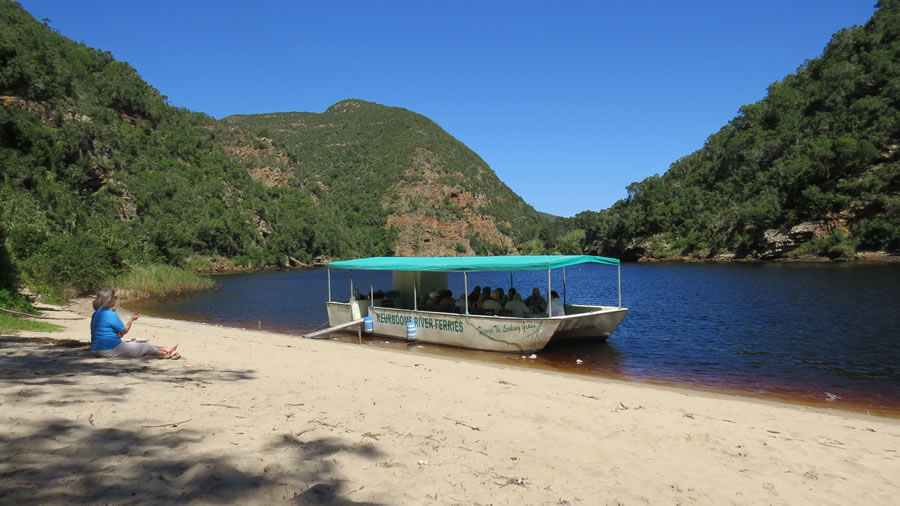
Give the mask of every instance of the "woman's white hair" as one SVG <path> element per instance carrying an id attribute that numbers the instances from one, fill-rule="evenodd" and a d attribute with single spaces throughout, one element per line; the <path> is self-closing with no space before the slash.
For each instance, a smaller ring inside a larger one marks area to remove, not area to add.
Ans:
<path id="1" fill-rule="evenodd" d="M 115 295 L 115 291 L 110 288 L 101 288 L 98 292 L 96 297 L 92 304 L 94 309 L 97 310 L 108 305 L 110 301 Z"/>

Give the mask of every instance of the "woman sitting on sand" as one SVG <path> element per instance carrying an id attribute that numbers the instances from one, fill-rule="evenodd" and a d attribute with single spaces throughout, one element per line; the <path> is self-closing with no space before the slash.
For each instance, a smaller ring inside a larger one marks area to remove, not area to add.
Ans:
<path id="1" fill-rule="evenodd" d="M 140 314 L 134 313 L 129 319 L 127 324 L 123 324 L 120 318 L 113 309 L 117 302 L 115 291 L 109 288 L 101 288 L 93 302 L 94 312 L 91 321 L 91 350 L 99 356 L 108 358 L 119 357 L 126 357 L 130 358 L 148 355 L 154 355 L 163 358 L 177 359 L 182 357 L 175 351 L 178 345 L 163 347 L 157 347 L 145 342 L 141 343 L 133 341 L 124 342 L 120 339 L 130 331 L 133 321 L 139 318 Z"/>

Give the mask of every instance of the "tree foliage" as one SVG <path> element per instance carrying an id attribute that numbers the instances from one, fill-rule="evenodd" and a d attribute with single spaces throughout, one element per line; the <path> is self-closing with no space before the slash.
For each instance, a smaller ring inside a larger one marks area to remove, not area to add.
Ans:
<path id="1" fill-rule="evenodd" d="M 842 255 L 855 249 L 900 251 L 900 111 L 900 1 L 880 1 L 879 9 L 865 26 L 845 29 L 835 34 L 820 58 L 802 63 L 796 72 L 769 86 L 767 96 L 758 103 L 742 106 L 735 118 L 708 139 L 701 149 L 674 162 L 663 176 L 655 175 L 629 185 L 627 198 L 598 213 L 583 213 L 586 248 L 591 251 L 626 256 L 651 254 L 648 247 L 657 242 L 662 255 L 708 256 L 729 252 L 742 256 L 757 255 L 765 229 L 788 228 L 807 221 L 833 224 L 837 228 L 849 228 L 849 235 L 831 241 L 842 244 Z"/>
<path id="2" fill-rule="evenodd" d="M 401 108 L 384 106 L 356 99 L 348 99 L 335 104 L 322 114 L 297 112 L 231 116 L 214 125 L 217 139 L 232 146 L 246 145 L 253 138 L 257 151 L 244 159 L 244 167 L 273 167 L 291 174 L 289 186 L 317 203 L 318 214 L 313 226 L 322 237 L 318 245 L 332 256 L 348 249 L 340 243 L 352 246 L 349 250 L 385 254 L 390 253 L 392 237 L 385 235 L 388 216 L 404 212 L 419 213 L 442 222 L 452 222 L 464 219 L 464 212 L 446 195 L 435 202 L 427 192 L 440 187 L 483 198 L 476 212 L 506 226 L 504 231 L 518 243 L 536 237 L 545 220 L 504 184 L 480 157 L 428 118 Z M 478 251 L 508 252 L 500 244 L 479 244 Z"/>
<path id="3" fill-rule="evenodd" d="M 386 220 L 397 204 L 420 206 L 427 196 L 403 203 L 404 189 L 420 184 L 439 184 L 482 196 L 477 212 L 512 226 L 507 230 L 517 238 L 533 239 L 543 220 L 505 185 L 478 156 L 425 117 L 403 110 L 355 100 L 339 102 L 323 114 L 295 113 L 234 117 L 221 121 L 166 104 L 166 97 L 144 82 L 136 70 L 108 53 L 73 42 L 34 19 L 15 2 L 1 0 L 0 5 L 0 232 L 0 267 L 4 267 L 0 281 L 12 287 L 22 280 L 39 289 L 84 293 L 129 266 L 148 263 L 185 265 L 200 257 L 226 259 L 240 265 L 259 267 L 327 258 L 392 254 L 398 233 Z M 445 198 L 438 205 L 426 204 L 430 216 L 446 222 L 459 219 L 460 209 Z M 287 181 L 271 186 L 252 179 L 251 169 L 283 171 Z M 483 250 L 498 252 L 497 244 L 482 240 Z M 468 252 L 467 244 L 458 244 L 457 251 Z"/>

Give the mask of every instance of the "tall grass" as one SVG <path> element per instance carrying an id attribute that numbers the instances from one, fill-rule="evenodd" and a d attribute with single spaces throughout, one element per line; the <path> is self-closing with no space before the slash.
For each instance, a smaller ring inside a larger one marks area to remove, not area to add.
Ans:
<path id="1" fill-rule="evenodd" d="M 133 267 L 132 270 L 113 279 L 110 284 L 118 293 L 132 299 L 141 298 L 154 298 L 182 294 L 190 292 L 214 289 L 217 283 L 209 277 L 200 275 L 194 272 L 167 265 L 147 265 Z"/>

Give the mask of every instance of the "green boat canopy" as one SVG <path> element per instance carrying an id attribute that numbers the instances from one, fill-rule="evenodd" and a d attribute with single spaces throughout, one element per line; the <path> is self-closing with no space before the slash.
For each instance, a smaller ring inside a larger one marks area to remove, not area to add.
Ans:
<path id="1" fill-rule="evenodd" d="M 524 271 L 545 270 L 587 263 L 595 263 L 609 265 L 620 265 L 619 259 L 586 255 L 544 255 L 524 256 L 482 256 L 460 257 L 374 257 L 351 260 L 331 262 L 327 267 L 336 269 L 408 271 L 463 272 L 502 271 Z"/>

